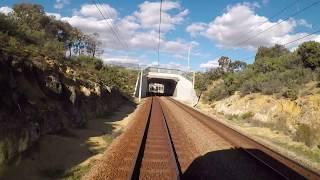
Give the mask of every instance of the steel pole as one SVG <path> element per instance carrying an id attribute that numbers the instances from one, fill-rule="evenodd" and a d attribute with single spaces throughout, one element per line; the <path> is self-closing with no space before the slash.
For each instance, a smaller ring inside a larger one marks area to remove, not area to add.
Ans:
<path id="1" fill-rule="evenodd" d="M 193 72 L 193 90 L 195 87 L 195 72 Z"/>
<path id="2" fill-rule="evenodd" d="M 191 46 L 189 46 L 188 53 L 188 70 L 190 70 L 190 58 Z"/>
<path id="3" fill-rule="evenodd" d="M 141 66 L 140 78 L 139 91 L 139 103 L 141 101 L 142 87 L 142 83 L 143 73 L 143 69 Z"/>

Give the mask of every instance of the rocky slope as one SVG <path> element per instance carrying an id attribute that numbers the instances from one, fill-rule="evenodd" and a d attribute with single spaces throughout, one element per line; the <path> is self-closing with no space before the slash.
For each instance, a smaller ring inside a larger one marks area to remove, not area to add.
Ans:
<path id="1" fill-rule="evenodd" d="M 250 94 L 243 97 L 236 93 L 236 94 L 222 100 L 212 103 L 211 106 L 215 112 L 221 113 L 229 117 L 230 119 L 234 119 L 249 123 L 255 126 L 268 127 L 272 129 L 275 129 L 291 136 L 294 141 L 302 142 L 311 147 L 320 147 L 320 131 L 318 130 L 320 127 L 320 93 L 311 93 L 307 95 L 299 97 L 298 99 L 293 101 L 289 99 L 272 96 L 262 95 L 258 93 Z"/>
<path id="2" fill-rule="evenodd" d="M 44 56 L 39 58 L 27 58 L 11 56 L 0 56 L 0 90 L 1 94 L 0 99 L 0 174 L 4 167 L 11 162 L 22 152 L 26 150 L 34 144 L 43 134 L 58 133 L 68 127 L 78 128 L 85 127 L 88 118 L 90 117 L 103 115 L 111 111 L 126 100 L 118 90 L 111 88 L 100 80 L 87 72 L 79 72 L 77 68 L 72 65 L 68 66 Z"/>

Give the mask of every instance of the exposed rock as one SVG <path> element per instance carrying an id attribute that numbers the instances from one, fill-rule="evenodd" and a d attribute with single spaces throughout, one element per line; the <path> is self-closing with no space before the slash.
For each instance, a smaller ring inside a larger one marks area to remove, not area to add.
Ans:
<path id="1" fill-rule="evenodd" d="M 90 96 L 91 94 L 91 90 L 88 88 L 84 86 L 80 86 L 80 89 L 82 93 L 86 96 Z"/>
<path id="2" fill-rule="evenodd" d="M 61 94 L 62 90 L 62 87 L 61 83 L 56 76 L 52 75 L 48 75 L 46 78 L 45 83 L 46 87 L 50 89 L 53 92 L 57 94 Z"/>
<path id="3" fill-rule="evenodd" d="M 100 86 L 97 82 L 96 84 L 95 82 L 94 91 L 96 95 L 101 96 L 101 91 Z"/>
<path id="4" fill-rule="evenodd" d="M 76 98 L 76 94 L 75 87 L 73 86 L 67 86 L 68 89 L 70 93 L 69 99 L 72 104 L 75 104 Z"/>
<path id="5" fill-rule="evenodd" d="M 76 76 L 80 73 L 74 72 L 73 68 L 64 67 L 56 61 L 47 58 L 45 61 L 37 59 L 25 61 L 21 58 L 11 58 L 1 59 L 0 55 L 0 91 L 2 94 L 0 101 L 0 175 L 3 165 L 11 161 L 22 152 L 26 150 L 42 137 L 40 135 L 51 133 L 58 133 L 63 129 L 67 127 L 74 127 L 72 128 L 83 127 L 86 123 L 89 117 L 96 116 L 110 112 L 117 107 L 125 100 L 117 89 L 111 89 L 105 84 L 98 81 L 88 80 L 87 78 Z"/>
<path id="6" fill-rule="evenodd" d="M 286 133 L 288 133 L 296 140 L 304 142 L 309 146 L 316 146 L 320 144 L 320 131 L 317 130 L 320 128 L 320 94 L 301 97 L 294 101 L 288 99 L 258 94 L 252 94 L 242 97 L 236 93 L 236 94 L 222 100 L 214 102 L 212 106 L 215 111 L 228 115 L 234 115 L 241 116 L 249 112 L 253 115 L 249 120 L 259 123 L 270 126 Z"/>

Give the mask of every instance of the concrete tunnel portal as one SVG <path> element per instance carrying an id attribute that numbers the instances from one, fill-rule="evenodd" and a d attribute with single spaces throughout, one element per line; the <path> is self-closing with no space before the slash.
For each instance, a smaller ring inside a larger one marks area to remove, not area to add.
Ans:
<path id="1" fill-rule="evenodd" d="M 198 98 L 194 89 L 194 74 L 193 72 L 193 78 L 187 75 L 192 75 L 190 72 L 180 71 L 182 70 L 148 67 L 150 68 L 142 69 L 138 76 L 136 83 L 135 90 L 133 94 L 135 97 L 139 97 L 139 101 L 142 98 L 153 95 L 164 96 L 170 96 L 176 99 L 190 104 L 194 104 L 197 102 Z"/>
<path id="2" fill-rule="evenodd" d="M 149 87 L 147 92 L 147 96 L 157 95 L 160 96 L 173 96 L 177 85 L 177 81 L 172 79 L 154 78 L 148 78 L 147 83 L 148 81 L 148 87 Z M 155 89 L 149 88 L 151 87 L 159 85 L 157 84 L 163 85 L 163 91 Z"/>

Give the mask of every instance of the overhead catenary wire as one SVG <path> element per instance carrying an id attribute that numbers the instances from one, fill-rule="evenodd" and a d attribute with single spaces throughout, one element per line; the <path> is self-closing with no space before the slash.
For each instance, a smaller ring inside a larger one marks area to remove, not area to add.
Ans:
<path id="1" fill-rule="evenodd" d="M 277 12 L 269 18 L 266 20 L 257 25 L 256 29 L 257 28 L 258 28 L 267 23 L 272 19 L 278 16 L 284 12 L 289 9 L 293 6 L 299 1 L 301 0 L 296 0 L 292 3 L 291 3 L 287 6 L 286 6 Z M 252 32 L 253 31 L 255 30 L 253 29 L 250 30 L 243 34 L 248 34 Z M 242 42 L 240 41 L 235 44 Z M 242 38 L 241 40 L 243 40 Z"/>
<path id="2" fill-rule="evenodd" d="M 98 9 L 99 12 L 102 17 L 107 23 L 110 27 L 113 34 L 119 42 L 119 43 L 124 49 L 128 49 L 128 47 L 124 45 L 119 36 L 115 30 L 113 26 L 114 25 L 110 23 L 106 17 L 102 12 L 95 0 L 92 0 L 92 1 L 97 9 Z"/>
<path id="3" fill-rule="evenodd" d="M 320 30 L 316 30 L 318 31 L 315 31 L 309 34 L 302 37 L 296 39 L 287 43 L 283 44 L 283 46 L 286 46 L 293 43 L 298 41 L 302 39 L 304 39 L 315 34 L 320 32 Z"/>
<path id="4" fill-rule="evenodd" d="M 317 33 L 320 33 L 320 30 L 316 30 L 318 31 L 315 31 L 311 33 L 306 35 L 293 40 L 288 42 L 284 44 L 280 44 L 280 45 L 285 47 L 289 45 L 290 44 L 294 43 L 300 40 L 304 39 L 313 35 Z M 247 59 L 255 57 L 255 55 L 251 55 L 244 58 L 240 58 L 243 59 Z"/>
<path id="5" fill-rule="evenodd" d="M 120 31 L 117 25 L 115 23 L 114 25 L 110 23 L 113 26 L 111 26 L 114 30 L 117 35 L 124 45 L 125 45 L 126 49 L 129 49 L 129 46 L 126 40 L 125 39 L 121 37 L 121 33 L 119 33 Z M 97 1 L 100 6 L 104 11 L 108 18 L 111 19 L 112 17 L 112 13 L 110 12 L 108 8 L 106 8 L 101 4 L 99 0 L 97 0 Z"/>
<path id="6" fill-rule="evenodd" d="M 159 32 L 158 39 L 158 68 L 160 65 L 160 50 L 161 36 L 161 28 L 162 14 L 162 0 L 160 0 L 160 14 L 159 21 L 159 25 L 158 34 Z"/>
<path id="7" fill-rule="evenodd" d="M 256 37 L 257 37 L 263 33 L 268 31 L 279 25 L 287 20 L 288 20 L 293 17 L 294 17 L 299 14 L 316 5 L 320 3 L 320 0 L 318 1 L 316 1 L 308 6 L 307 6 L 300 10 L 292 14 L 286 18 L 282 20 L 281 20 L 275 24 L 266 29 L 251 37 L 247 39 L 241 43 L 240 44 L 247 42 L 252 39 Z"/>
<path id="8" fill-rule="evenodd" d="M 299 10 L 294 13 L 293 13 L 282 20 L 279 21 L 275 24 L 263 30 L 252 36 L 248 38 L 243 41 L 238 42 L 233 46 L 238 46 L 250 41 L 251 40 L 270 30 L 281 24 L 286 21 L 293 17 L 294 17 L 311 8 L 314 6 L 319 4 L 320 2 L 320 0 L 318 0 L 303 8 Z M 216 56 L 215 55 L 214 59 L 220 57 L 220 55 Z M 226 50 L 228 51 L 224 51 L 223 53 L 230 51 L 231 50 Z M 294 5 L 292 4 L 288 5 L 290 6 Z M 285 11 L 288 8 L 284 8 Z M 261 24 L 261 25 L 257 27 L 259 27 L 264 24 Z"/>

